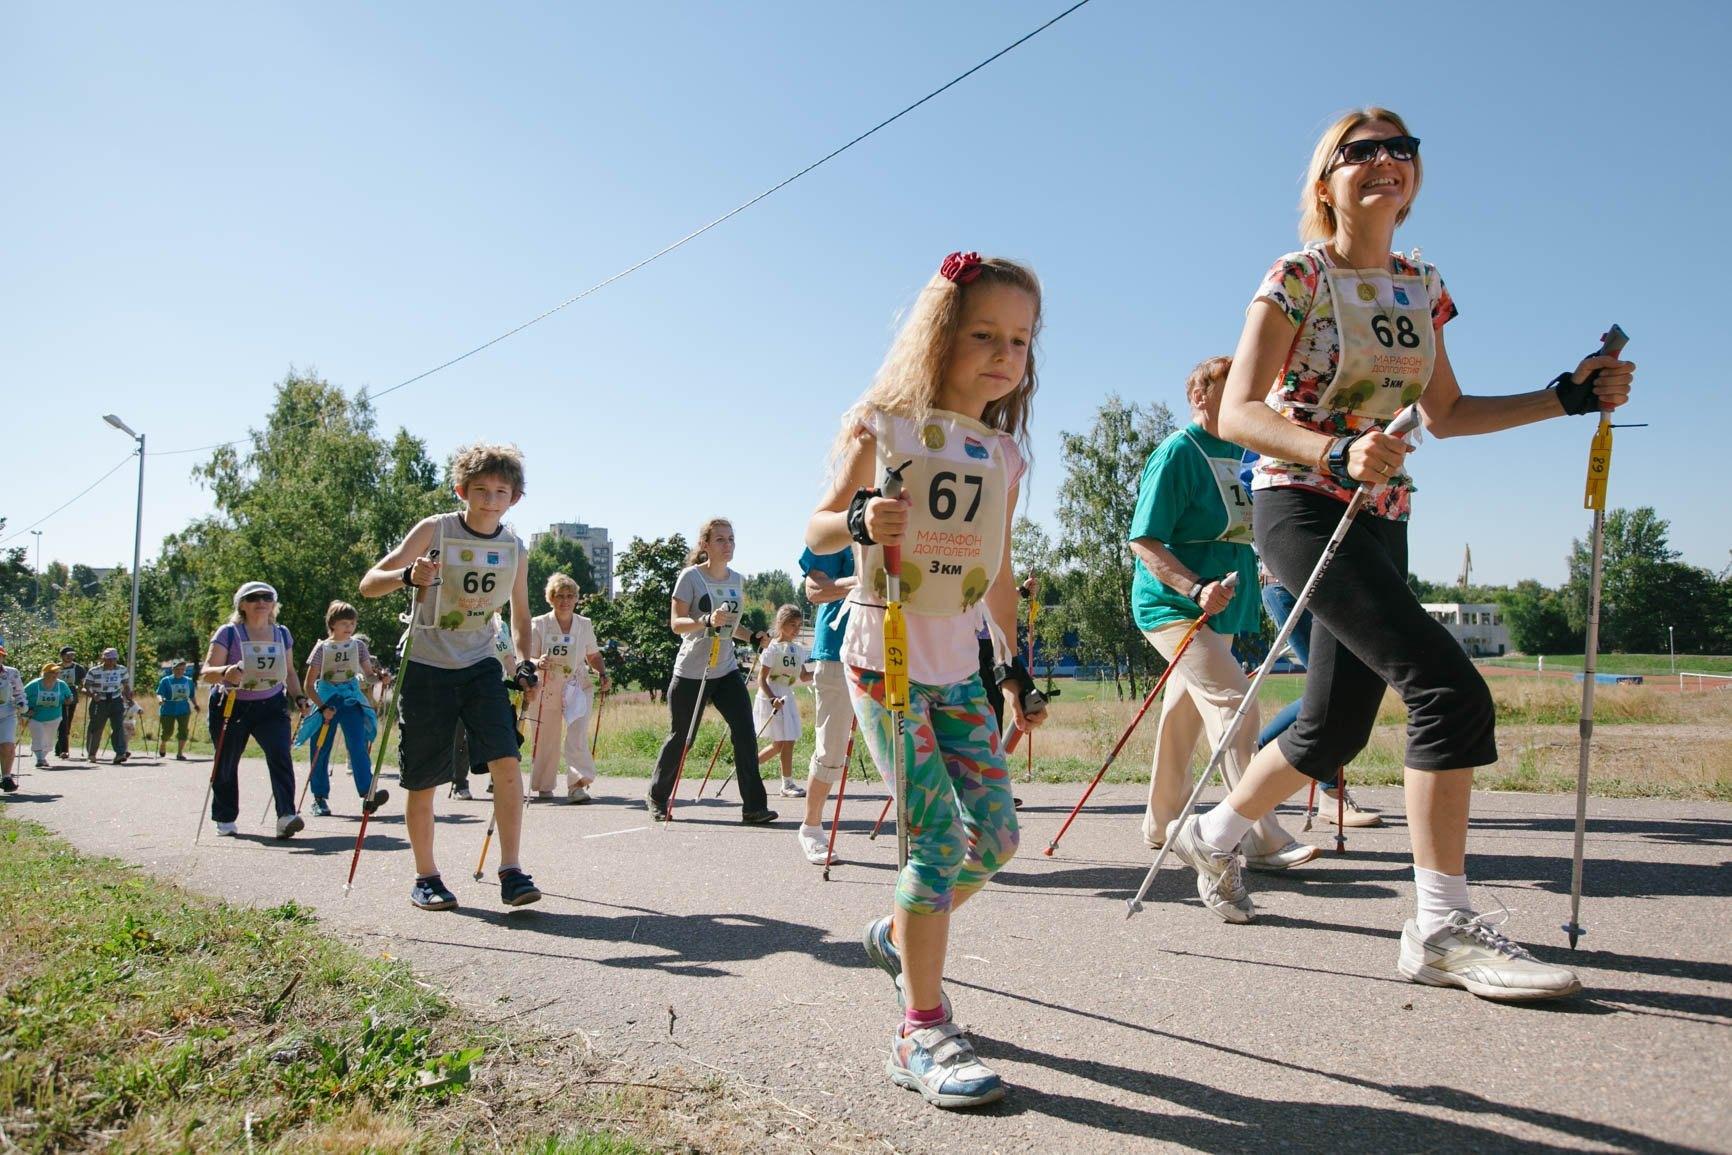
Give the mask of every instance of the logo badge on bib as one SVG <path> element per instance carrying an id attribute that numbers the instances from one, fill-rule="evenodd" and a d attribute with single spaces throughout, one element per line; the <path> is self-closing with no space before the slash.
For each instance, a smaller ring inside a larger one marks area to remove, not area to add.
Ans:
<path id="1" fill-rule="evenodd" d="M 936 451 L 943 449 L 946 443 L 946 438 L 943 428 L 935 423 L 929 423 L 921 430 L 921 441 L 928 449 Z"/>

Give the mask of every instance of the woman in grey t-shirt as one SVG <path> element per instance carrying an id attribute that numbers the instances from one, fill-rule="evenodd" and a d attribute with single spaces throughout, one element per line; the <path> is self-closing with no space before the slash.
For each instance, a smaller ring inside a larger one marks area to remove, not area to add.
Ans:
<path id="1" fill-rule="evenodd" d="M 675 584 L 671 601 L 670 626 L 682 639 L 667 692 L 670 709 L 670 733 L 661 750 L 647 801 L 656 819 L 665 817 L 695 711 L 712 702 L 729 725 L 745 824 L 767 824 L 778 816 L 767 808 L 767 797 L 758 769 L 750 699 L 743 676 L 739 670 L 731 638 L 743 595 L 743 578 L 728 565 L 734 553 L 734 530 L 726 519 L 712 518 L 699 527 L 697 542 Z"/>

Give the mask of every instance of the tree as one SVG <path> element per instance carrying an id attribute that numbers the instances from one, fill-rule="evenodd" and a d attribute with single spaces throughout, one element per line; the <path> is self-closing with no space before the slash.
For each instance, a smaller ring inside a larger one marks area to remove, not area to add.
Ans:
<path id="1" fill-rule="evenodd" d="M 580 541 L 544 534 L 528 553 L 528 584 L 532 610 L 542 607 L 547 579 L 556 572 L 563 572 L 575 580 L 581 592 L 596 593 L 593 572 L 586 547 Z"/>
<path id="2" fill-rule="evenodd" d="M 1054 550 L 1049 537 L 1039 524 L 1024 516 L 1014 520 L 1011 531 L 1011 552 L 1013 576 L 1020 581 L 1031 575 L 1039 578 L 1040 613 L 1035 617 L 1035 639 L 1040 651 L 1037 655 L 1037 666 L 1044 665 L 1049 672 L 1064 643 L 1065 621 L 1060 609 L 1064 602 L 1064 592 Z M 1021 605 L 1025 618 L 1019 645 L 1027 649 L 1026 627 L 1028 605 L 1025 600 Z"/>
<path id="3" fill-rule="evenodd" d="M 1164 404 L 1128 405 L 1114 393 L 1099 409 L 1088 434 L 1062 433 L 1061 442 L 1066 474 L 1059 491 L 1060 558 L 1078 574 L 1055 623 L 1075 634 L 1082 660 L 1110 665 L 1117 681 L 1121 673 L 1129 675 L 1132 696 L 1139 693 L 1139 684 L 1164 664 L 1133 623 L 1130 591 L 1135 562 L 1125 542 L 1147 456 L 1176 428 L 1170 411 Z"/>
<path id="4" fill-rule="evenodd" d="M 759 611 L 766 624 L 751 628 L 767 628 L 767 624 L 782 605 L 793 604 L 801 608 L 803 614 L 810 616 L 811 608 L 805 601 L 802 593 L 788 573 L 782 570 L 774 570 L 746 576 L 742 588 L 745 606 L 741 621 L 754 610 Z"/>
<path id="5" fill-rule="evenodd" d="M 420 441 L 400 430 L 389 443 L 375 436 L 374 411 L 364 394 L 352 399 L 317 376 L 291 371 L 277 387 L 275 402 L 262 430 L 253 432 L 245 453 L 225 445 L 193 473 L 212 492 L 216 511 L 166 540 L 160 565 L 165 571 L 163 588 L 186 620 L 170 627 L 182 639 L 193 637 L 200 652 L 212 631 L 232 613 L 232 592 L 246 580 L 267 580 L 280 591 L 280 619 L 295 635 L 301 658 L 323 633 L 326 604 L 337 598 L 357 605 L 361 630 L 375 640 L 375 653 L 387 653 L 400 634 L 401 599 L 360 599 L 357 587 L 361 575 L 421 518 L 453 507 L 454 499 Z"/>
<path id="6" fill-rule="evenodd" d="M 1533 580 L 1524 580 L 1498 598 L 1514 649 L 1529 654 L 1571 654 L 1583 652 L 1584 636 L 1570 625 L 1565 596 L 1562 591 L 1550 589 Z"/>
<path id="7" fill-rule="evenodd" d="M 681 534 L 670 537 L 647 540 L 637 537 L 616 559 L 616 582 L 620 591 L 610 600 L 596 593 L 584 601 L 584 612 L 594 620 L 598 638 L 603 640 L 610 675 L 620 687 L 635 684 L 650 691 L 652 698 L 666 688 L 681 639 L 668 626 L 673 586 L 683 565 L 688 546 Z"/>

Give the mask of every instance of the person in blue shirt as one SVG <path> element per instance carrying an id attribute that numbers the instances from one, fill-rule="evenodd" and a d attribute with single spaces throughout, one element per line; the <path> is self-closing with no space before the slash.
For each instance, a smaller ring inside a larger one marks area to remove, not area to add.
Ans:
<path id="1" fill-rule="evenodd" d="M 813 687 L 815 700 L 814 723 L 815 748 L 809 764 L 805 817 L 797 832 L 799 848 L 810 864 L 824 865 L 829 851 L 822 827 L 824 806 L 831 788 L 845 776 L 848 744 L 854 716 L 840 650 L 848 614 L 847 596 L 856 583 L 852 548 L 820 555 L 807 548 L 798 561 L 806 598 L 815 608 L 811 657 L 816 666 Z"/>
<path id="2" fill-rule="evenodd" d="M 159 679 L 155 692 L 158 702 L 159 735 L 158 758 L 164 757 L 170 732 L 177 734 L 177 760 L 186 760 L 185 750 L 189 735 L 192 715 L 197 706 L 196 685 L 186 674 L 187 663 L 183 660 L 177 660 L 172 664 L 171 673 Z"/>
<path id="3" fill-rule="evenodd" d="M 51 663 L 41 667 L 39 677 L 25 685 L 24 690 L 32 749 L 37 768 L 48 768 L 48 752 L 54 743 L 64 713 L 76 699 L 76 693 L 71 685 L 61 677 L 61 666 Z"/>

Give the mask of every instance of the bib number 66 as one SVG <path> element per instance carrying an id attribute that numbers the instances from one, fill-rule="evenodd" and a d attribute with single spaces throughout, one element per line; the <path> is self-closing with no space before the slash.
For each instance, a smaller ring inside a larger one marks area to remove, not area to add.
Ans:
<path id="1" fill-rule="evenodd" d="M 474 594 L 480 592 L 491 592 L 495 589 L 497 581 L 496 575 L 491 573 L 480 574 L 474 571 L 465 572 L 462 578 L 462 588 L 465 593 Z"/>

